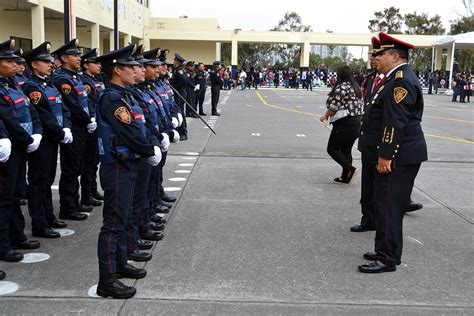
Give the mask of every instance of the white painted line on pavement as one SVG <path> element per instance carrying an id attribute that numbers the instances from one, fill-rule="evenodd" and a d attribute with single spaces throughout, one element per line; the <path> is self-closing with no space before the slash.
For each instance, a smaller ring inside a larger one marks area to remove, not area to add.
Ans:
<path id="1" fill-rule="evenodd" d="M 178 165 L 178 166 L 183 167 L 190 167 L 195 165 L 192 163 L 181 163 L 179 164 Z"/>
<path id="2" fill-rule="evenodd" d="M 19 287 L 16 283 L 7 281 L 0 281 L 0 296 L 3 295 L 10 294 L 16 292 L 19 288 Z"/>
<path id="3" fill-rule="evenodd" d="M 59 185 L 52 185 L 51 188 L 53 190 L 58 190 L 59 189 Z"/>
<path id="4" fill-rule="evenodd" d="M 168 180 L 172 182 L 182 182 L 188 180 L 185 178 L 180 177 L 177 177 L 173 178 L 169 178 Z"/>
<path id="5" fill-rule="evenodd" d="M 304 134 L 296 134 L 296 137 L 303 137 L 303 138 L 307 136 Z"/>
<path id="6" fill-rule="evenodd" d="M 183 160 L 197 160 L 197 158 L 195 157 L 182 157 Z"/>
<path id="7" fill-rule="evenodd" d="M 252 107 L 252 105 L 250 104 L 245 105 L 248 107 Z"/>
<path id="8" fill-rule="evenodd" d="M 416 239 L 412 237 L 408 236 L 407 235 L 407 239 L 413 242 L 418 243 L 418 244 L 423 246 L 423 243 Z"/>
<path id="9" fill-rule="evenodd" d="M 259 133 L 251 133 L 252 136 L 255 136 L 258 137 L 262 135 Z"/>
<path id="10" fill-rule="evenodd" d="M 25 253 L 23 259 L 19 262 L 24 263 L 35 263 L 47 260 L 51 257 L 50 256 L 49 254 L 41 253 Z"/>
<path id="11" fill-rule="evenodd" d="M 75 232 L 74 230 L 68 229 L 54 229 L 54 231 L 58 232 L 61 236 L 61 237 L 73 235 Z"/>
<path id="12" fill-rule="evenodd" d="M 164 190 L 166 192 L 176 192 L 181 190 L 181 188 L 177 187 L 165 187 Z"/>
<path id="13" fill-rule="evenodd" d="M 186 155 L 191 156 L 199 156 L 199 153 L 197 152 L 187 152 Z"/>
<path id="14" fill-rule="evenodd" d="M 89 297 L 100 298 L 100 296 L 96 294 L 97 290 L 97 285 L 93 285 L 95 286 L 90 287 L 87 293 L 87 294 Z"/>
<path id="15" fill-rule="evenodd" d="M 190 170 L 177 170 L 173 172 L 176 172 L 174 173 L 183 174 L 187 174 L 191 172 Z"/>

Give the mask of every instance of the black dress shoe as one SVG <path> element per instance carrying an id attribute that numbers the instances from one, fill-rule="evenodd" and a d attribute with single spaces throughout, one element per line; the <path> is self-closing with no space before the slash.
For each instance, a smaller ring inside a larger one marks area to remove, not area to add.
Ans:
<path id="1" fill-rule="evenodd" d="M 104 199 L 104 195 L 103 195 L 97 191 L 93 193 L 92 192 L 92 197 L 96 199 L 96 200 L 103 201 Z"/>
<path id="2" fill-rule="evenodd" d="M 423 205 L 420 203 L 416 203 L 412 201 L 411 200 L 406 210 L 406 212 L 411 212 L 419 210 L 423 208 Z"/>
<path id="3" fill-rule="evenodd" d="M 117 266 L 117 278 L 123 278 L 140 279 L 144 278 L 146 276 L 147 272 L 145 269 L 137 268 L 129 264 L 127 264 L 123 266 Z"/>
<path id="4" fill-rule="evenodd" d="M 169 208 L 162 205 L 157 205 L 159 206 L 156 206 L 154 210 L 155 212 L 164 214 L 165 213 L 169 213 Z"/>
<path id="5" fill-rule="evenodd" d="M 128 254 L 128 259 L 137 262 L 146 262 L 152 259 L 152 254 L 145 252 L 141 252 L 137 250 Z"/>
<path id="6" fill-rule="evenodd" d="M 82 200 L 81 203 L 82 206 L 86 206 L 86 207 L 90 206 L 95 207 L 102 206 L 102 202 L 92 197 L 86 200 Z"/>
<path id="7" fill-rule="evenodd" d="M 216 112 L 214 112 L 210 115 L 215 116 L 220 116 L 220 113 Z"/>
<path id="8" fill-rule="evenodd" d="M 374 261 L 377 260 L 376 257 L 376 253 L 368 252 L 366 253 L 364 253 L 363 258 L 370 261 Z M 397 261 L 396 265 L 400 265 L 401 263 L 401 261 Z"/>
<path id="9" fill-rule="evenodd" d="M 156 232 L 151 230 L 140 234 L 140 238 L 145 240 L 154 241 L 158 241 L 162 239 L 163 239 L 164 236 L 162 232 Z"/>
<path id="10" fill-rule="evenodd" d="M 355 232 L 360 232 L 373 231 L 377 229 L 373 226 L 364 225 L 360 224 L 359 224 L 352 226 L 350 229 L 350 231 Z"/>
<path id="11" fill-rule="evenodd" d="M 160 231 L 164 230 L 165 226 L 166 225 L 162 223 L 158 223 L 152 222 L 150 224 L 150 228 L 155 231 Z"/>
<path id="12" fill-rule="evenodd" d="M 173 205 L 169 203 L 163 202 L 165 201 L 160 201 L 159 204 L 160 205 L 164 206 L 170 209 L 171 209 Z"/>
<path id="13" fill-rule="evenodd" d="M 22 255 L 24 254 L 11 250 L 4 254 L 0 254 L 0 260 L 8 262 L 18 262 L 22 260 L 24 256 Z"/>
<path id="14" fill-rule="evenodd" d="M 27 205 L 27 199 L 21 199 L 19 203 L 21 206 Z"/>
<path id="15" fill-rule="evenodd" d="M 60 213 L 59 216 L 60 219 L 67 220 L 82 221 L 87 219 L 88 215 L 86 214 L 81 213 L 77 212 L 71 212 L 73 213 L 63 214 L 65 213 Z"/>
<path id="16" fill-rule="evenodd" d="M 12 243 L 12 248 L 15 249 L 22 249 L 29 250 L 36 249 L 40 248 L 40 242 L 36 240 L 28 240 L 27 238 L 27 240 L 17 243 Z"/>
<path id="17" fill-rule="evenodd" d="M 176 202 L 177 199 L 174 197 L 170 196 L 165 193 L 161 196 L 161 200 L 168 203 L 172 203 Z"/>
<path id="18" fill-rule="evenodd" d="M 376 261 L 372 261 L 367 264 L 360 265 L 358 268 L 360 272 L 367 273 L 377 273 L 392 272 L 396 270 L 396 266 L 388 266 L 378 260 L 374 260 Z"/>
<path id="19" fill-rule="evenodd" d="M 161 216 L 157 214 L 155 214 L 151 216 L 150 219 L 152 222 L 160 224 L 161 223 L 166 224 L 167 221 Z"/>
<path id="20" fill-rule="evenodd" d="M 184 141 L 188 139 L 187 135 L 181 135 L 180 137 L 180 141 Z"/>
<path id="21" fill-rule="evenodd" d="M 52 228 L 65 228 L 67 227 L 67 223 L 63 222 L 64 221 L 60 221 L 56 219 L 53 221 L 48 223 L 48 225 Z"/>
<path id="22" fill-rule="evenodd" d="M 0 281 L 5 279 L 6 275 L 6 273 L 5 272 L 0 270 Z"/>
<path id="23" fill-rule="evenodd" d="M 111 296 L 111 297 L 119 299 L 127 299 L 133 297 L 136 293 L 136 288 L 128 286 L 119 281 L 115 275 L 110 275 L 109 277 L 100 279 L 98 284 L 96 293 L 100 296 L 105 297 Z"/>
<path id="24" fill-rule="evenodd" d="M 153 242 L 149 241 L 141 240 L 143 239 L 138 239 L 137 242 L 137 246 L 139 250 L 148 250 L 152 248 L 153 246 Z"/>
<path id="25" fill-rule="evenodd" d="M 93 206 L 89 205 L 80 205 L 76 208 L 76 212 L 80 212 L 78 213 L 85 212 L 89 212 L 93 211 Z"/>
<path id="26" fill-rule="evenodd" d="M 203 112 L 200 112 L 199 115 L 202 116 L 207 116 L 207 114 Z"/>
<path id="27" fill-rule="evenodd" d="M 57 232 L 48 227 L 47 228 L 41 229 L 32 229 L 32 235 L 35 237 L 48 238 L 50 239 L 59 238 L 62 236 Z"/>

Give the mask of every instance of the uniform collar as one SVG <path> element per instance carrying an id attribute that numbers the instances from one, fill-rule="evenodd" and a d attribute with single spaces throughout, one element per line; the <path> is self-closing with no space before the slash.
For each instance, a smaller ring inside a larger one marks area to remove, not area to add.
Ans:
<path id="1" fill-rule="evenodd" d="M 394 67 L 390 70 L 389 71 L 386 75 L 387 78 L 391 76 L 390 75 L 394 73 L 395 71 L 403 66 L 407 65 L 407 63 L 404 63 L 400 64 Z"/>
<path id="2" fill-rule="evenodd" d="M 2 85 L 7 84 L 10 86 L 15 86 L 14 81 L 13 83 L 13 78 L 4 77 L 0 76 L 0 82 Z"/>

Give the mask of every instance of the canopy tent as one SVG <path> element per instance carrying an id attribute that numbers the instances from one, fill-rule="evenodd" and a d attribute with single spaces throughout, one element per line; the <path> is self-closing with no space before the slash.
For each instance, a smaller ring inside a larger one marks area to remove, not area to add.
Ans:
<path id="1" fill-rule="evenodd" d="M 474 32 L 470 32 L 447 37 L 437 41 L 433 42 L 432 64 L 434 67 L 434 52 L 435 48 L 451 48 L 450 70 L 450 87 L 452 88 L 453 69 L 454 63 L 454 53 L 456 48 L 469 48 L 474 49 Z"/>

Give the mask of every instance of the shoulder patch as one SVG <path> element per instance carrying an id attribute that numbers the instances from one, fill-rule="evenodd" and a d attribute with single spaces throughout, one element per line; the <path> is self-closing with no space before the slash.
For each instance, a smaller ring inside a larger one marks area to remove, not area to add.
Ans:
<path id="1" fill-rule="evenodd" d="M 62 94 L 63 92 L 65 95 L 69 95 L 69 92 L 70 94 L 72 88 L 71 85 L 67 84 L 62 84 L 61 87 Z"/>
<path id="2" fill-rule="evenodd" d="M 89 95 L 91 91 L 91 86 L 89 84 L 85 84 L 84 86 L 87 94 Z"/>
<path id="3" fill-rule="evenodd" d="M 179 69 L 178 72 L 178 73 L 182 75 L 183 74 L 184 74 L 183 70 Z"/>
<path id="4" fill-rule="evenodd" d="M 29 94 L 29 98 L 33 104 L 37 105 L 41 99 L 42 96 L 40 92 L 38 91 L 34 91 Z"/>
<path id="5" fill-rule="evenodd" d="M 131 124 L 131 115 L 127 108 L 125 106 L 121 106 L 115 110 L 114 115 L 118 120 L 126 124 Z"/>
<path id="6" fill-rule="evenodd" d="M 401 87 L 395 87 L 394 90 L 394 98 L 396 103 L 398 104 L 408 95 L 408 91 L 405 89 Z"/>
<path id="7" fill-rule="evenodd" d="M 399 79 L 403 78 L 403 72 L 404 71 L 401 70 L 397 71 L 395 75 L 395 79 Z"/>

